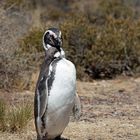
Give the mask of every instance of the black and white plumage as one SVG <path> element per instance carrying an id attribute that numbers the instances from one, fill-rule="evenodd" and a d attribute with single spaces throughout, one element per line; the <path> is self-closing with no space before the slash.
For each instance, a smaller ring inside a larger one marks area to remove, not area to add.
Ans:
<path id="1" fill-rule="evenodd" d="M 62 48 L 62 42 L 61 31 L 55 28 L 51 28 L 45 32 L 43 38 L 43 46 L 45 50 L 45 59 L 42 65 L 39 77 L 37 83 L 35 93 L 34 107 L 35 123 L 37 134 L 37 139 L 40 140 L 59 139 L 61 135 L 66 127 L 69 121 L 70 112 L 73 111 L 74 114 L 77 119 L 80 115 L 81 107 L 79 98 L 76 92 L 76 72 L 74 64 L 65 58 L 65 54 Z"/>

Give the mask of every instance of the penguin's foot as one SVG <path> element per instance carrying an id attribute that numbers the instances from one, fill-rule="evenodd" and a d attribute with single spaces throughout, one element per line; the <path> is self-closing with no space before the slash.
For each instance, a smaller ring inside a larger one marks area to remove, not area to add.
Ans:
<path id="1" fill-rule="evenodd" d="M 42 137 L 38 135 L 37 138 L 37 140 L 48 140 L 47 135 L 46 135 Z"/>
<path id="2" fill-rule="evenodd" d="M 60 136 L 57 137 L 53 140 L 71 140 L 69 139 L 63 138 Z"/>

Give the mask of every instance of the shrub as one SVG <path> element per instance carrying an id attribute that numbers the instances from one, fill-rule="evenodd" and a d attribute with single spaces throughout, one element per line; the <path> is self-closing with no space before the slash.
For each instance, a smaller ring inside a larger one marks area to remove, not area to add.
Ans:
<path id="1" fill-rule="evenodd" d="M 139 66 L 139 62 L 138 57 L 140 55 L 139 51 L 140 49 L 139 42 L 140 44 L 139 35 L 137 28 L 139 28 L 138 22 L 132 22 L 131 20 L 127 19 L 128 20 L 120 19 L 109 18 L 106 23 L 103 27 L 98 29 L 98 33 L 99 33 L 96 39 L 95 43 L 92 47 L 92 55 L 93 53 L 92 62 L 92 66 L 93 64 L 96 70 L 96 68 L 103 72 L 105 77 L 109 74 L 110 75 L 120 74 L 124 72 L 128 72 L 130 75 L 134 69 Z M 136 52 L 137 50 L 137 54 Z"/>
<path id="2" fill-rule="evenodd" d="M 78 67 L 80 69 L 78 73 L 78 78 L 81 79 L 81 74 L 84 73 L 84 69 L 82 68 L 85 64 L 86 62 L 84 61 L 85 57 L 85 50 L 91 48 L 89 47 L 93 44 L 95 35 L 95 31 L 94 27 L 90 26 L 89 23 L 86 18 L 82 15 L 81 16 L 75 15 L 77 16 L 69 15 L 70 18 L 66 20 L 60 25 L 61 31 L 62 31 L 64 40 L 63 45 L 66 52 L 67 57 L 73 62 L 75 63 L 76 67 Z"/>
<path id="3" fill-rule="evenodd" d="M 130 19 L 118 19 L 108 16 L 107 18 L 106 16 L 105 24 L 101 26 L 97 26 L 96 24 L 89 24 L 89 23 L 86 18 L 82 17 L 74 17 L 67 20 L 61 25 L 61 28 L 64 34 L 64 46 L 70 60 L 72 60 L 76 65 L 78 73 L 78 78 L 81 79 L 85 79 L 86 75 L 85 72 L 87 72 L 91 78 L 111 78 L 117 74 L 126 73 L 124 74 L 132 75 L 134 71 L 135 73 L 136 67 L 139 67 L 140 61 L 139 62 L 140 51 L 140 47 L 139 30 L 140 26 L 139 25 L 139 21 L 133 21 Z"/>

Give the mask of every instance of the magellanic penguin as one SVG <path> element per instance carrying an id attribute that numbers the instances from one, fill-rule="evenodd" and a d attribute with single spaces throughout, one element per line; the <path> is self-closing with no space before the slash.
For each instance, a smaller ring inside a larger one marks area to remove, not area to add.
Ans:
<path id="1" fill-rule="evenodd" d="M 80 117 L 81 107 L 79 98 L 76 92 L 76 72 L 74 64 L 65 58 L 65 54 L 62 48 L 62 40 L 61 31 L 60 31 L 56 28 L 50 28 L 44 33 L 43 38 L 43 46 L 45 50 L 45 58 L 41 68 L 40 73 L 36 86 L 35 94 L 34 107 L 35 123 L 37 135 L 37 140 L 46 140 L 61 139 L 61 135 L 68 124 L 69 120 L 70 113 L 73 111 L 75 118 L 79 118 Z"/>

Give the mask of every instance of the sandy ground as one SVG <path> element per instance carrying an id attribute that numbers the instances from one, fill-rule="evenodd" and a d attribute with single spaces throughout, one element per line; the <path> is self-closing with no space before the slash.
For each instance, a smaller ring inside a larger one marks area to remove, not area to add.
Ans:
<path id="1" fill-rule="evenodd" d="M 95 81 L 91 83 L 83 82 L 77 82 L 77 89 L 81 99 L 82 107 L 82 115 L 79 121 L 75 122 L 72 118 L 68 126 L 63 133 L 63 137 L 67 138 L 71 140 L 140 140 L 140 78 L 120 78 L 113 80 L 109 80 Z M 33 120 L 31 120 L 26 128 L 20 133 L 16 133 L 0 132 L 0 140 L 35 140 L 36 136 Z M 18 103 L 22 101 L 22 100 L 27 101 L 33 102 L 33 98 L 34 92 L 26 91 L 21 93 L 4 93 L 0 92 L 2 98 L 7 98 L 10 102 Z"/>

